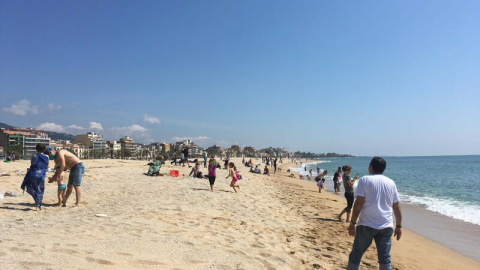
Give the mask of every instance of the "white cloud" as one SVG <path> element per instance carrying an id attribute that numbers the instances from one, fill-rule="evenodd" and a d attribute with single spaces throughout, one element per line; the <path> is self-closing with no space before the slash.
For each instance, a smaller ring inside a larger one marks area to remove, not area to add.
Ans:
<path id="1" fill-rule="evenodd" d="M 147 130 L 147 129 L 139 125 L 134 124 L 128 127 L 127 128 L 128 131 L 133 132 L 146 132 Z"/>
<path id="2" fill-rule="evenodd" d="M 75 125 L 70 125 L 69 127 L 70 129 L 79 130 L 84 130 L 85 128 Z"/>
<path id="3" fill-rule="evenodd" d="M 61 106 L 59 105 L 55 105 L 51 103 L 49 105 L 48 103 L 48 108 L 50 111 L 59 110 L 61 109 Z"/>
<path id="4" fill-rule="evenodd" d="M 4 111 L 17 115 L 24 116 L 28 114 L 38 114 L 39 112 L 39 107 L 36 105 L 31 105 L 30 101 L 29 101 L 25 99 L 20 100 L 17 104 L 13 104 L 10 108 L 3 108 Z"/>
<path id="5" fill-rule="evenodd" d="M 103 130 L 103 128 L 101 124 L 96 122 L 90 122 L 90 127 L 88 128 L 92 129 Z"/>
<path id="6" fill-rule="evenodd" d="M 38 126 L 37 129 L 42 130 L 49 131 L 60 132 L 64 132 L 65 129 L 60 125 L 53 123 L 45 122 L 47 123 L 43 123 Z"/>
<path id="7" fill-rule="evenodd" d="M 112 127 L 105 131 L 106 136 L 105 137 L 116 140 L 125 136 L 128 136 L 134 139 L 135 141 L 140 142 L 146 142 L 152 140 L 151 135 L 148 129 L 146 129 L 146 128 L 136 124 L 132 124 L 132 125 L 124 127 Z"/>
<path id="8" fill-rule="evenodd" d="M 191 140 L 195 142 L 195 141 L 199 142 L 197 141 L 204 141 L 210 139 L 210 137 L 202 136 L 199 136 L 195 137 L 173 137 L 172 140 L 178 142 L 178 141 Z"/>
<path id="9" fill-rule="evenodd" d="M 160 120 L 158 118 L 145 114 L 144 117 L 144 121 L 149 123 L 156 124 L 160 124 Z"/>

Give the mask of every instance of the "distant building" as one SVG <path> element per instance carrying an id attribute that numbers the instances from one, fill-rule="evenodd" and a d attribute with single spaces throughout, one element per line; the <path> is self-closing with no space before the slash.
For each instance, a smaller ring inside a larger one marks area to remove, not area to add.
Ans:
<path id="1" fill-rule="evenodd" d="M 28 158 L 33 156 L 36 152 L 36 146 L 38 143 L 42 143 L 48 146 L 51 140 L 45 132 L 41 130 L 13 128 L 9 130 L 1 129 L 0 132 L 0 145 L 4 147 L 4 151 L 7 154 L 11 153 Z"/>
<path id="2" fill-rule="evenodd" d="M 230 148 L 235 151 L 238 152 L 242 152 L 242 147 L 239 145 L 234 144 L 234 146 L 233 144 Z"/>
<path id="3" fill-rule="evenodd" d="M 106 141 L 107 146 L 110 158 L 120 158 L 121 156 L 121 146 L 120 142 L 116 141 Z"/>
<path id="4" fill-rule="evenodd" d="M 246 156 L 250 157 L 254 157 L 256 152 L 255 148 L 251 147 L 252 146 L 248 146 L 243 149 L 243 154 Z"/>
<path id="5" fill-rule="evenodd" d="M 224 154 L 222 151 L 222 147 L 218 145 L 214 145 L 212 146 L 211 146 L 206 149 L 208 156 L 220 156 Z"/>
<path id="6" fill-rule="evenodd" d="M 127 136 L 124 136 L 126 137 L 120 139 L 121 148 L 122 156 L 123 158 L 128 157 L 132 157 L 137 155 L 138 148 L 137 144 L 134 140 Z"/>
<path id="7" fill-rule="evenodd" d="M 171 144 L 161 143 L 160 142 L 161 152 L 168 153 L 170 153 L 171 149 Z"/>
<path id="8" fill-rule="evenodd" d="M 74 139 L 73 143 L 77 144 L 81 144 L 87 146 L 90 151 L 93 158 L 103 156 L 105 156 L 106 152 L 107 146 L 106 142 L 100 134 L 93 132 L 89 132 L 86 134 L 76 135 L 75 139 Z"/>

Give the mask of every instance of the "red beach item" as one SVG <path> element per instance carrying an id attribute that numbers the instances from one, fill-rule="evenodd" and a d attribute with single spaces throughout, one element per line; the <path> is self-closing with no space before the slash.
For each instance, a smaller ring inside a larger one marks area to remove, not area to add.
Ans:
<path id="1" fill-rule="evenodd" d="M 170 176 L 174 177 L 178 177 L 179 175 L 179 170 L 170 170 Z"/>

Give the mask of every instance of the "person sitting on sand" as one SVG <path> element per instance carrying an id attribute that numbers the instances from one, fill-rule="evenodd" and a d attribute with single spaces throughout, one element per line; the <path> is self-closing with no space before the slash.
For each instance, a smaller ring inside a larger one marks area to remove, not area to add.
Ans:
<path id="1" fill-rule="evenodd" d="M 304 176 L 300 174 L 299 175 L 299 179 L 304 179 Z"/>
<path id="2" fill-rule="evenodd" d="M 256 165 L 255 168 L 256 169 L 250 168 L 250 172 L 257 174 L 260 174 L 261 172 L 261 171 L 258 167 L 258 165 Z"/>
<path id="3" fill-rule="evenodd" d="M 267 166 L 267 164 L 264 169 L 264 173 L 262 174 L 266 175 L 269 175 L 269 170 Z"/>
<path id="4" fill-rule="evenodd" d="M 294 174 L 293 173 L 289 175 L 289 177 L 294 178 L 296 178 Z"/>
<path id="5" fill-rule="evenodd" d="M 158 176 L 162 176 L 164 175 L 160 173 L 161 163 L 162 165 L 163 156 L 157 156 L 156 160 L 147 164 L 148 165 L 150 166 L 148 171 L 147 174 L 148 175 L 152 176 L 156 175 Z"/>
<path id="6" fill-rule="evenodd" d="M 47 155 L 43 154 L 46 148 L 44 144 L 40 143 L 36 145 L 36 149 L 37 153 L 33 155 L 31 161 L 31 165 L 25 176 L 22 184 L 21 185 L 21 189 L 25 191 L 26 190 L 33 198 L 35 202 L 36 207 L 35 211 L 40 211 L 41 209 L 45 186 L 45 180 L 46 172 L 49 163 L 49 159 Z"/>
<path id="7" fill-rule="evenodd" d="M 193 173 L 193 177 L 200 178 L 204 178 L 202 172 L 200 170 L 200 162 L 197 161 L 193 167 L 189 175 L 190 177 Z"/>

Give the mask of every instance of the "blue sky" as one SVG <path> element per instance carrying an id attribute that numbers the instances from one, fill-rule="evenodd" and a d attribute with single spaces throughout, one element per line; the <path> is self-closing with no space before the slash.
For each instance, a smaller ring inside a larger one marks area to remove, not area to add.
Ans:
<path id="1" fill-rule="evenodd" d="M 291 151 L 332 152 L 360 155 L 425 155 L 480 154 L 480 15 L 480 1 L 120 1 L 4 1 L 0 7 L 0 122 L 22 127 L 34 127 L 77 134 L 98 130 L 109 140 L 128 135 L 140 142 L 173 142 L 182 138 L 192 138 L 201 146 L 238 144 L 257 147 L 279 146 Z"/>

